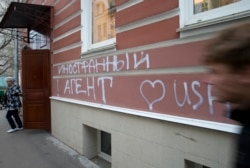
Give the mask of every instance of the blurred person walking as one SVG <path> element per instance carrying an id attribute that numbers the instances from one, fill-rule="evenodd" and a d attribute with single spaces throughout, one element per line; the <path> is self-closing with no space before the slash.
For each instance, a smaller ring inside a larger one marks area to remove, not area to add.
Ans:
<path id="1" fill-rule="evenodd" d="M 205 49 L 203 60 L 207 66 L 209 71 L 209 76 L 206 80 L 207 83 L 212 85 L 213 89 L 212 94 L 217 97 L 217 101 L 224 103 L 229 102 L 231 105 L 230 118 L 237 121 L 242 125 L 242 129 L 238 139 L 235 168 L 250 168 L 250 22 L 248 23 L 243 23 L 239 25 L 224 30 L 217 35 L 210 43 Z"/>
<path id="2" fill-rule="evenodd" d="M 11 133 L 12 133 L 16 131 L 21 130 L 23 129 L 23 125 L 21 120 L 19 116 L 19 109 L 20 109 L 22 105 L 19 97 L 21 93 L 20 87 L 16 84 L 15 85 L 15 81 L 13 77 L 7 77 L 6 80 L 8 88 L 7 89 L 5 93 L 5 104 L 7 112 L 6 117 L 6 118 L 8 121 L 11 128 L 6 132 Z M 13 119 L 13 117 L 15 119 L 15 123 Z"/>

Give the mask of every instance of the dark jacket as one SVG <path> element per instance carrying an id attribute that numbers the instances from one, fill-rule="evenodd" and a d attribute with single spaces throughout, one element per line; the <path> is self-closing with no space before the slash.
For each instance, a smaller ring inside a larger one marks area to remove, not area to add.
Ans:
<path id="1" fill-rule="evenodd" d="M 6 106 L 7 110 L 11 110 L 20 109 L 18 108 L 22 107 L 22 105 L 19 97 L 21 92 L 21 91 L 19 86 L 14 84 L 15 85 L 13 85 L 6 90 L 5 94 L 5 98 Z"/>
<path id="2" fill-rule="evenodd" d="M 236 156 L 236 167 L 234 168 L 250 168 L 250 108 L 247 110 L 242 110 L 236 109 L 232 111 L 231 110 L 231 114 L 230 118 L 242 124 L 242 128 L 241 132 L 239 136 L 238 143 L 238 150 Z"/>

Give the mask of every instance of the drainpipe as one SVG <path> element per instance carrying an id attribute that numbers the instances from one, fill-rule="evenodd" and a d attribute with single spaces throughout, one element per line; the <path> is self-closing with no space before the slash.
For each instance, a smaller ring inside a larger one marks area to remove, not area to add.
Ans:
<path id="1" fill-rule="evenodd" d="M 14 77 L 17 84 L 19 84 L 19 61 L 18 57 L 19 53 L 19 42 L 18 44 L 19 37 L 18 28 L 15 29 L 15 33 L 14 38 L 15 36 L 14 43 Z M 16 2 L 19 2 L 19 0 L 16 0 Z"/>
<path id="2" fill-rule="evenodd" d="M 18 43 L 18 29 L 15 30 L 15 34 L 14 38 L 15 36 L 14 43 L 14 77 L 17 84 L 19 84 L 18 74 L 19 72 L 19 65 L 18 54 L 19 50 Z"/>

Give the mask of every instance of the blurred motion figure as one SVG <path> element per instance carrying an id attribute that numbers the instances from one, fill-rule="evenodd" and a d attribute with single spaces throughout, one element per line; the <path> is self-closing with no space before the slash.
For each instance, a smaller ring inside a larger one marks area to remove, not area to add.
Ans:
<path id="1" fill-rule="evenodd" d="M 224 103 L 230 102 L 232 109 L 230 112 L 230 118 L 237 121 L 242 125 L 242 129 L 238 141 L 238 147 L 237 151 L 236 158 L 235 168 L 250 168 L 250 22 L 248 23 L 243 23 L 239 25 L 224 30 L 217 35 L 209 44 L 205 49 L 203 60 L 203 62 L 207 65 L 209 72 L 208 78 L 206 80 L 207 83 L 213 85 L 213 95 L 217 97 L 217 101 Z"/>

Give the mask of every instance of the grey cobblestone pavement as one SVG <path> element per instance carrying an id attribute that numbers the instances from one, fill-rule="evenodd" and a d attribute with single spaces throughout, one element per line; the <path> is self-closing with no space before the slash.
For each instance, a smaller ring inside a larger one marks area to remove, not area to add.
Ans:
<path id="1" fill-rule="evenodd" d="M 12 133 L 5 132 L 9 129 L 9 125 L 5 117 L 7 111 L 3 110 L 0 110 L 0 168 L 12 168 L 16 167 L 21 168 L 99 168 L 97 166 L 84 157 L 80 155 L 76 152 L 56 139 L 49 133 L 43 130 L 30 130 L 26 129 Z"/>

